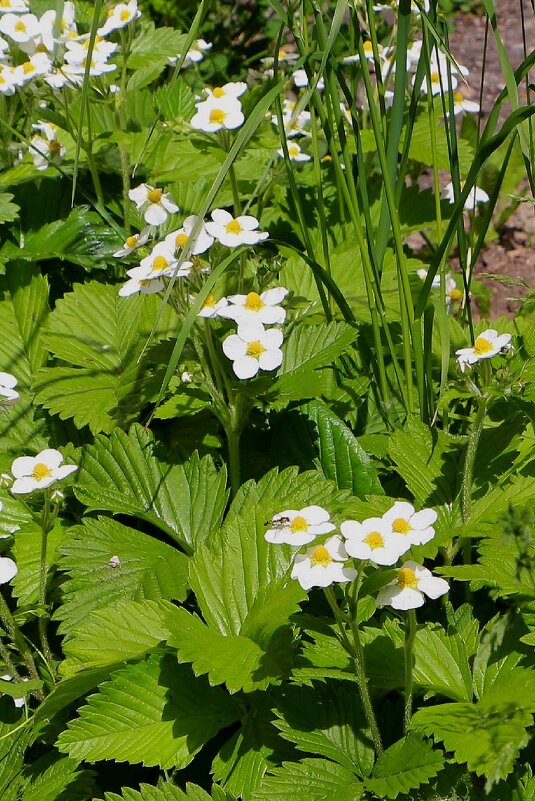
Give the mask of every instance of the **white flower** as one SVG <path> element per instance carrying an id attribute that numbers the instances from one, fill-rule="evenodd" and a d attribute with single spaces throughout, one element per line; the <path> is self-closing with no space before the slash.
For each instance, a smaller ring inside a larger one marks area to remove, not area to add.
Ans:
<path id="1" fill-rule="evenodd" d="M 7 557 L 0 557 L 0 584 L 8 583 L 10 581 L 17 575 L 18 569 L 16 563 L 11 559 Z"/>
<path id="2" fill-rule="evenodd" d="M 208 96 L 218 100 L 224 97 L 237 98 L 241 96 L 247 89 L 247 84 L 244 82 L 229 82 L 220 87 L 216 87 L 213 89 L 206 87 L 205 90 Z"/>
<path id="3" fill-rule="evenodd" d="M 471 113 L 479 113 L 480 107 L 478 103 L 465 99 L 461 93 L 457 91 L 453 94 L 454 106 L 454 114 L 457 115 L 464 112 Z"/>
<path id="4" fill-rule="evenodd" d="M 302 151 L 299 144 L 292 142 L 287 145 L 289 159 L 293 161 L 300 162 L 305 162 L 311 160 L 311 156 Z M 278 156 L 284 157 L 284 152 L 282 148 L 281 148 L 277 150 Z"/>
<path id="5" fill-rule="evenodd" d="M 168 247 L 165 242 L 159 242 L 153 249 L 150 254 L 140 261 L 140 266 L 127 271 L 127 274 L 132 277 L 159 278 L 163 276 L 169 277 L 173 275 L 178 264 L 173 253 Z M 191 266 L 191 262 L 185 262 L 179 269 L 178 274 L 184 265 L 187 272 L 184 274 L 189 274 L 189 269 Z"/>
<path id="6" fill-rule="evenodd" d="M 467 210 L 473 210 L 477 204 L 488 202 L 490 198 L 485 191 L 478 187 L 474 186 L 470 192 L 465 202 L 464 208 Z M 452 181 L 445 187 L 444 196 L 450 203 L 454 203 L 455 201 L 454 191 Z M 460 188 L 462 190 L 464 186 L 464 182 L 461 182 Z"/>
<path id="7" fill-rule="evenodd" d="M 63 11 L 60 26 L 60 33 L 58 39 L 54 38 L 56 22 L 56 11 L 51 9 L 43 13 L 40 19 L 42 43 L 48 52 L 52 52 L 55 43 L 66 43 L 74 37 L 77 37 L 77 29 L 75 21 L 75 6 L 70 0 L 66 0 L 63 7 Z"/>
<path id="8" fill-rule="evenodd" d="M 340 536 L 332 536 L 324 544 L 314 546 L 308 549 L 305 554 L 298 554 L 295 559 L 291 574 L 292 578 L 297 579 L 303 589 L 307 590 L 313 587 L 326 587 L 335 582 L 348 582 L 356 579 L 357 573 L 356 569 L 343 567 L 348 557 Z"/>
<path id="9" fill-rule="evenodd" d="M 18 382 L 16 377 L 11 374 L 4 372 L 0 372 L 0 408 L 4 409 L 17 401 L 19 397 L 19 393 L 14 389 L 17 385 Z M 0 506 L 0 512 L 2 507 Z"/>
<path id="10" fill-rule="evenodd" d="M 121 3 L 109 10 L 108 17 L 103 26 L 96 31 L 101 36 L 105 36 L 115 30 L 122 28 L 141 15 L 141 13 L 138 9 L 137 4 L 137 0 L 129 0 L 129 3 Z"/>
<path id="11" fill-rule="evenodd" d="M 220 314 L 222 309 L 223 309 L 227 306 L 228 302 L 227 298 L 224 297 L 217 301 L 213 295 L 210 292 L 205 299 L 202 309 L 197 316 L 207 318 L 214 318 Z"/>
<path id="12" fill-rule="evenodd" d="M 340 530 L 346 541 L 345 546 L 348 554 L 360 560 L 368 560 L 377 565 L 393 565 L 406 550 L 410 547 L 410 543 L 405 543 L 393 535 L 389 523 L 378 517 L 371 517 L 361 523 L 353 520 L 346 521 L 341 524 Z"/>
<path id="13" fill-rule="evenodd" d="M 443 579 L 434 577 L 429 570 L 412 561 L 407 561 L 399 570 L 398 577 L 380 590 L 377 599 L 377 606 L 389 605 L 396 609 L 405 610 L 417 608 L 424 604 L 424 594 L 434 600 L 449 591 L 449 584 Z"/>
<path id="14" fill-rule="evenodd" d="M 461 300 L 463 296 L 463 292 L 458 287 L 451 273 L 447 273 L 445 276 L 445 282 L 446 304 L 449 309 L 452 303 Z M 431 285 L 432 289 L 439 289 L 441 282 L 440 274 L 436 274 Z M 427 276 L 427 270 L 422 268 L 417 271 L 418 276 L 420 277 L 422 281 L 425 281 Z"/>
<path id="15" fill-rule="evenodd" d="M 463 348 L 456 351 L 457 359 L 461 372 L 465 371 L 467 366 L 474 364 L 483 359 L 491 358 L 499 353 L 503 350 L 508 350 L 512 347 L 510 343 L 511 338 L 511 334 L 506 333 L 501 335 L 494 329 L 487 329 L 477 336 L 473 347 Z"/>
<path id="16" fill-rule="evenodd" d="M 421 545 L 430 541 L 435 535 L 435 531 L 433 525 L 437 519 L 437 514 L 434 509 L 428 508 L 416 512 L 414 508 L 410 503 L 401 501 L 395 503 L 390 510 L 385 513 L 382 518 L 391 528 L 392 533 L 401 540 L 407 543 L 405 550 L 412 545 Z"/>
<path id="17" fill-rule="evenodd" d="M 306 71 L 303 69 L 299 69 L 294 72 L 292 76 L 295 86 L 299 88 L 308 87 L 308 77 Z M 315 88 L 319 91 L 323 90 L 325 85 L 323 78 L 319 78 Z"/>
<path id="18" fill-rule="evenodd" d="M 0 19 L 0 31 L 19 44 L 27 43 L 40 34 L 40 25 L 39 21 L 35 15 L 30 13 L 25 14 L 5 13 Z"/>
<path id="19" fill-rule="evenodd" d="M 15 480 L 10 491 L 16 494 L 23 494 L 38 490 L 45 489 L 55 482 L 64 478 L 79 468 L 75 465 L 63 464 L 63 455 L 55 449 L 45 449 L 35 457 L 18 457 L 13 462 L 11 468 Z"/>
<path id="20" fill-rule="evenodd" d="M 75 41 L 69 41 L 67 44 L 67 51 L 65 55 L 65 61 L 72 65 L 79 65 L 84 64 L 87 58 L 90 41 L 88 37 L 86 40 L 79 39 Z M 100 62 L 105 62 L 118 48 L 117 44 L 105 40 L 98 36 L 95 39 L 92 52 L 92 60 Z"/>
<path id="21" fill-rule="evenodd" d="M 268 290 L 262 293 L 250 292 L 246 295 L 233 295 L 228 298 L 229 304 L 220 315 L 240 322 L 247 320 L 258 321 L 265 325 L 283 324 L 287 312 L 279 305 L 288 293 L 287 289 L 281 287 Z"/>
<path id="22" fill-rule="evenodd" d="M 233 334 L 226 338 L 222 345 L 223 351 L 228 358 L 232 360 L 234 372 L 238 378 L 245 379 L 254 377 L 260 369 L 271 371 L 276 369 L 281 365 L 283 356 L 280 346 L 283 340 L 283 333 L 277 329 L 270 329 L 266 331 L 261 323 L 245 321 L 238 324 L 237 334 Z"/>
<path id="23" fill-rule="evenodd" d="M 25 696 L 19 697 L 12 697 L 12 699 L 16 708 L 20 708 L 24 705 L 25 701 Z M 12 681 L 13 677 L 9 674 L 0 675 L 0 679 L 6 681 Z M 23 677 L 21 681 L 25 682 L 29 681 L 29 677 Z"/>
<path id="24" fill-rule="evenodd" d="M 169 213 L 173 214 L 178 212 L 179 208 L 173 201 L 170 194 L 165 194 L 162 190 L 144 183 L 129 191 L 129 197 L 135 204 L 138 209 L 142 211 L 145 221 L 151 225 L 160 225 L 165 222 Z"/>
<path id="25" fill-rule="evenodd" d="M 67 63 L 63 65 L 62 71 L 73 83 L 81 85 L 84 79 L 86 68 L 86 57 L 82 62 L 73 64 Z M 117 65 L 105 63 L 107 61 L 92 56 L 89 69 L 89 76 L 96 77 L 108 73 L 117 69 Z"/>
<path id="26" fill-rule="evenodd" d="M 242 244 L 253 245 L 269 237 L 269 232 L 260 232 L 256 230 L 259 226 L 259 222 L 255 217 L 246 215 L 235 218 L 227 211 L 220 209 L 216 209 L 211 214 L 212 222 L 206 222 L 206 231 L 222 244 L 228 247 L 235 247 Z"/>
<path id="27" fill-rule="evenodd" d="M 76 85 L 77 83 L 81 85 L 83 78 L 70 76 L 64 72 L 62 68 L 60 67 L 55 69 L 53 67 L 52 71 L 44 76 L 44 82 L 54 89 L 62 89 L 66 84 Z"/>
<path id="28" fill-rule="evenodd" d="M 140 232 L 127 237 L 122 248 L 112 254 L 117 258 L 129 255 L 135 250 L 147 242 L 150 234 L 150 225 Z"/>
<path id="29" fill-rule="evenodd" d="M 197 224 L 198 231 L 192 241 L 190 248 L 191 255 L 198 255 L 207 251 L 213 243 L 214 237 L 207 233 L 204 222 L 197 223 L 199 218 L 195 215 L 191 215 L 185 219 L 181 228 L 171 232 L 165 238 L 165 242 L 170 249 L 175 251 L 184 248 L 189 241 L 194 228 Z"/>
<path id="30" fill-rule="evenodd" d="M 220 98 L 212 97 L 205 101 L 200 102 L 196 106 L 197 112 L 191 119 L 190 124 L 192 128 L 203 131 L 207 133 L 214 133 L 222 129 L 235 129 L 242 125 L 245 119 L 241 109 L 241 103 L 237 98 L 227 95 Z"/>
<path id="31" fill-rule="evenodd" d="M 310 112 L 303 110 L 295 114 L 296 103 L 285 98 L 284 103 L 283 116 L 284 130 L 288 138 L 295 136 L 308 134 L 305 128 L 310 124 L 311 116 Z M 278 119 L 276 115 L 272 115 L 271 120 L 274 125 L 278 127 Z"/>
<path id="32" fill-rule="evenodd" d="M 191 63 L 198 63 L 204 60 L 204 53 L 212 48 L 212 44 L 202 39 L 198 39 L 187 53 L 181 68 L 188 67 Z M 168 60 L 171 66 L 175 66 L 181 54 L 177 54 L 177 56 L 169 57 Z"/>
<path id="33" fill-rule="evenodd" d="M 298 53 L 293 52 L 289 52 L 282 48 L 278 52 L 276 59 L 278 63 L 293 62 L 297 61 L 298 57 Z M 261 63 L 267 66 L 272 66 L 275 62 L 275 57 L 265 57 L 261 59 Z"/>
<path id="34" fill-rule="evenodd" d="M 56 138 L 44 138 L 40 136 L 33 136 L 30 141 L 30 153 L 33 159 L 35 167 L 40 171 L 44 171 L 51 165 L 60 164 L 66 153 L 66 149 Z"/>
<path id="35" fill-rule="evenodd" d="M 0 65 L 0 94 L 13 95 L 18 84 L 18 82 L 15 69 L 7 65 Z"/>
<path id="36" fill-rule="evenodd" d="M 296 546 L 300 546 L 310 543 L 319 535 L 330 533 L 336 528 L 330 521 L 330 513 L 318 505 L 312 505 L 299 510 L 285 510 L 275 515 L 269 523 L 270 527 L 264 534 L 266 541 L 275 544 L 281 544 L 285 543 Z"/>
<path id="37" fill-rule="evenodd" d="M 30 10 L 25 0 L 1 0 L 0 5 L 0 14 L 13 13 L 21 13 L 25 14 Z"/>
<path id="38" fill-rule="evenodd" d="M 15 78 L 19 86 L 26 84 L 34 78 L 41 75 L 45 75 L 52 69 L 52 63 L 49 57 L 46 53 L 38 52 L 33 55 L 29 60 L 15 67 L 14 72 Z"/>
<path id="39" fill-rule="evenodd" d="M 136 277 L 131 277 L 119 290 L 118 294 L 122 297 L 126 297 L 136 293 L 149 294 L 154 294 L 163 290 L 165 286 L 163 281 L 159 278 L 150 279 L 152 278 L 143 277 L 144 274 Z"/>

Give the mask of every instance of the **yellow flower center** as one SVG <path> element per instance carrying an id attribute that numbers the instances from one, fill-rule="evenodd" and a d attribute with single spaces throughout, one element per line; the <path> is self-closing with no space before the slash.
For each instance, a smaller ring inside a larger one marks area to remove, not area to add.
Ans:
<path id="1" fill-rule="evenodd" d="M 61 148 L 60 144 L 57 140 L 53 140 L 48 143 L 48 149 L 51 154 L 59 153 Z"/>
<path id="2" fill-rule="evenodd" d="M 227 114 L 224 110 L 216 108 L 211 110 L 209 118 L 209 122 L 215 124 L 222 124 L 226 118 Z"/>
<path id="3" fill-rule="evenodd" d="M 457 103 L 462 103 L 464 99 L 464 98 L 461 92 L 458 91 L 453 94 L 454 102 Z"/>
<path id="4" fill-rule="evenodd" d="M 280 49 L 278 52 L 278 60 L 283 59 L 287 56 L 287 52 L 283 49 Z"/>
<path id="5" fill-rule="evenodd" d="M 139 281 L 139 285 L 142 286 L 146 286 L 150 284 L 152 280 L 148 279 L 142 279 Z"/>
<path id="6" fill-rule="evenodd" d="M 493 345 L 488 340 L 480 336 L 476 338 L 474 345 L 474 350 L 477 355 L 483 355 L 490 352 L 493 348 Z"/>
<path id="7" fill-rule="evenodd" d="M 32 477 L 37 481 L 44 479 L 52 475 L 52 471 L 46 464 L 42 463 L 37 463 L 32 472 Z"/>
<path id="8" fill-rule="evenodd" d="M 415 588 L 418 584 L 418 580 L 414 571 L 409 567 L 400 568 L 396 584 L 402 589 L 409 588 Z"/>
<path id="9" fill-rule="evenodd" d="M 125 22 L 129 20 L 131 15 L 129 10 L 124 9 L 120 13 L 120 20 L 121 22 Z"/>
<path id="10" fill-rule="evenodd" d="M 26 32 L 26 27 L 23 21 L 19 20 L 16 24 L 15 26 L 15 30 L 21 32 Z"/>
<path id="11" fill-rule="evenodd" d="M 248 310 L 257 312 L 261 310 L 265 305 L 258 294 L 255 292 L 250 292 L 246 297 L 244 307 Z"/>
<path id="12" fill-rule="evenodd" d="M 411 530 L 412 530 L 410 525 L 407 520 L 402 518 L 398 518 L 393 521 L 392 528 L 395 533 L 406 535 Z"/>
<path id="13" fill-rule="evenodd" d="M 365 54 L 369 54 L 373 52 L 372 42 L 369 40 L 364 43 L 363 47 Z"/>
<path id="14" fill-rule="evenodd" d="M 3 8 L 11 8 L 11 0 L 0 0 L 0 7 Z"/>
<path id="15" fill-rule="evenodd" d="M 114 9 L 113 8 L 108 11 L 108 17 L 112 17 L 114 13 Z"/>
<path id="16" fill-rule="evenodd" d="M 327 548 L 323 545 L 319 545 L 314 548 L 310 556 L 310 561 L 313 566 L 320 565 L 326 567 L 333 562 L 333 559 Z"/>
<path id="17" fill-rule="evenodd" d="M 159 255 L 154 258 L 151 269 L 153 271 L 157 271 L 167 269 L 169 265 L 165 257 Z"/>
<path id="18" fill-rule="evenodd" d="M 154 203 L 159 203 L 161 200 L 163 194 L 162 190 L 158 189 L 153 189 L 149 190 L 147 195 L 149 202 Z"/>
<path id="19" fill-rule="evenodd" d="M 246 354 L 254 358 L 258 359 L 266 350 L 266 349 L 260 341 L 255 341 L 248 343 Z"/>
<path id="20" fill-rule="evenodd" d="M 292 533 L 306 532 L 308 529 L 308 523 L 303 516 L 297 515 L 292 521 L 290 525 L 290 529 Z"/>
<path id="21" fill-rule="evenodd" d="M 384 546 L 384 540 L 381 534 L 376 531 L 372 531 L 364 538 L 364 542 L 369 545 L 371 549 L 375 549 L 380 548 Z"/>
<path id="22" fill-rule="evenodd" d="M 45 43 L 39 43 L 36 48 L 36 52 L 42 53 L 46 53 L 48 52 L 46 46 L 43 44 Z"/>
<path id="23" fill-rule="evenodd" d="M 219 99 L 220 98 L 224 96 L 225 96 L 225 92 L 223 88 L 219 87 L 215 87 L 212 92 L 213 96 Z"/>
<path id="24" fill-rule="evenodd" d="M 453 301 L 458 301 L 462 299 L 463 295 L 462 291 L 457 288 L 455 288 L 451 290 L 450 295 L 450 299 Z"/>
<path id="25" fill-rule="evenodd" d="M 209 293 L 203 305 L 210 308 L 215 308 L 216 303 L 215 298 L 212 293 Z"/>
<path id="26" fill-rule="evenodd" d="M 0 73 L 0 85 L 6 83 L 6 81 L 2 75 Z"/>
<path id="27" fill-rule="evenodd" d="M 293 143 L 288 146 L 288 152 L 290 157 L 294 157 L 298 156 L 300 152 L 300 148 L 298 144 Z"/>
<path id="28" fill-rule="evenodd" d="M 178 233 L 175 239 L 175 242 L 176 248 L 183 248 L 186 244 L 188 241 L 189 237 L 187 234 L 183 233 Z"/>
<path id="29" fill-rule="evenodd" d="M 138 236 L 133 235 L 128 237 L 127 238 L 125 242 L 125 243 L 128 248 L 133 248 L 137 245 Z"/>
<path id="30" fill-rule="evenodd" d="M 238 221 L 238 220 L 233 219 L 225 226 L 226 232 L 234 234 L 239 234 L 244 230 Z"/>
<path id="31" fill-rule="evenodd" d="M 26 62 L 22 65 L 24 74 L 28 74 L 31 73 L 36 70 L 36 67 L 29 61 L 27 62 Z"/>
<path id="32" fill-rule="evenodd" d="M 435 71 L 436 72 L 431 73 L 431 83 L 439 83 L 440 81 L 440 75 L 439 73 Z"/>

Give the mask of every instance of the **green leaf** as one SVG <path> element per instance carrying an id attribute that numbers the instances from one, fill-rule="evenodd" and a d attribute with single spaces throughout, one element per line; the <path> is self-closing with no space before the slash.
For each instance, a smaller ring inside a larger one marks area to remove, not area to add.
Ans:
<path id="1" fill-rule="evenodd" d="M 270 545 L 264 538 L 268 520 L 285 508 L 298 508 L 317 503 L 322 504 L 334 515 L 340 512 L 349 495 L 313 472 L 299 474 L 295 467 L 280 472 L 271 471 L 257 483 L 250 481 L 242 486 L 236 496 L 221 530 L 206 543 L 198 547 L 191 562 L 189 579 L 204 618 L 210 627 L 217 629 L 227 636 L 245 633 L 249 614 L 253 614 L 255 599 L 265 591 L 269 585 L 286 576 L 293 558 L 294 550 L 290 545 Z M 288 589 L 277 591 L 278 601 L 284 611 L 286 602 L 291 609 L 295 601 L 295 582 L 290 582 Z"/>
<path id="2" fill-rule="evenodd" d="M 155 454 L 156 444 L 150 432 L 136 423 L 127 433 L 117 430 L 108 438 L 104 436 L 96 437 L 95 444 L 85 447 L 81 460 L 75 494 L 91 510 L 106 510 L 138 517 L 156 526 L 177 541 L 188 552 L 192 552 L 197 545 L 219 529 L 227 500 L 226 473 L 224 469 L 217 471 L 209 455 L 201 459 L 195 452 L 187 462 L 168 466 L 159 461 Z"/>
<path id="3" fill-rule="evenodd" d="M 32 520 L 17 530 L 14 542 L 13 550 L 18 567 L 18 573 L 11 582 L 13 593 L 19 600 L 19 604 L 26 606 L 38 604 L 39 598 L 39 591 L 41 556 L 41 544 L 42 534 L 41 527 Z M 49 531 L 46 556 L 47 569 L 51 568 L 57 561 L 57 555 L 56 550 L 65 537 L 65 523 L 57 518 L 53 529 Z"/>
<path id="4" fill-rule="evenodd" d="M 438 160 L 438 168 L 450 171 L 450 159 L 447 136 L 444 125 L 438 117 L 431 121 L 426 113 L 422 113 L 417 119 L 412 130 L 409 151 L 409 158 L 429 166 L 433 166 L 435 155 Z M 471 166 L 474 155 L 471 145 L 460 137 L 457 141 L 459 164 L 461 173 L 464 177 Z M 431 147 L 430 124 L 434 124 L 435 128 L 436 145 L 435 150 Z M 400 142 L 400 153 L 403 148 L 403 142 Z"/>
<path id="5" fill-rule="evenodd" d="M 13 194 L 4 192 L 0 192 L 0 224 L 13 221 L 17 219 L 20 208 L 17 204 L 11 202 L 13 199 Z"/>
<path id="6" fill-rule="evenodd" d="M 168 27 L 156 27 L 152 21 L 145 25 L 133 42 L 128 62 L 129 69 L 137 69 L 147 66 L 154 61 L 176 56 L 180 51 L 186 36 L 178 31 Z"/>
<path id="7" fill-rule="evenodd" d="M 356 497 L 363 498 L 371 494 L 382 494 L 383 490 L 371 461 L 347 426 L 321 401 L 312 401 L 283 415 L 277 425 L 275 448 L 278 442 L 295 465 L 299 464 L 303 467 L 315 467 L 323 472 L 325 477 L 335 482 L 340 489 L 349 489 Z"/>
<path id="8" fill-rule="evenodd" d="M 432 736 L 437 741 L 442 741 L 446 750 L 454 752 L 456 761 L 461 763 L 466 762 L 468 769 L 486 778 L 486 787 L 487 791 L 498 781 L 507 777 L 514 767 L 520 750 L 529 742 L 530 737 L 526 729 L 534 723 L 532 714 L 516 704 L 507 702 L 494 705 L 462 703 L 443 704 L 418 710 L 413 717 L 412 727 Z"/>
<path id="9" fill-rule="evenodd" d="M 67 757 L 63 757 L 54 752 L 50 752 L 31 764 L 27 771 L 28 775 L 20 801 L 74 801 L 84 801 L 95 792 L 94 774 L 91 770 L 80 769 L 78 760 Z"/>
<path id="10" fill-rule="evenodd" d="M 173 80 L 171 85 L 165 85 L 158 87 L 154 94 L 154 98 L 157 106 L 161 110 L 162 119 L 172 120 L 176 121 L 178 117 L 189 121 L 195 112 L 195 95 L 185 81 L 182 78 L 178 77 Z M 183 205 L 177 198 L 180 208 L 184 209 Z"/>
<path id="11" fill-rule="evenodd" d="M 28 726 L 20 727 L 20 721 L 12 723 L 0 722 L 0 798 L 4 801 L 20 801 L 20 793 L 23 782 L 22 774 L 25 758 L 25 752 L 29 744 L 32 729 Z"/>
<path id="12" fill-rule="evenodd" d="M 200 619 L 183 609 L 173 608 L 166 617 L 166 622 L 171 632 L 167 643 L 177 649 L 179 662 L 191 662 L 195 675 L 207 674 L 211 686 L 225 683 L 230 694 L 240 690 L 247 692 L 266 688 L 269 684 L 288 675 L 293 655 L 292 646 L 293 633 L 289 628 L 275 632 L 264 648 L 248 637 L 238 635 L 226 636 L 206 626 Z"/>
<path id="13" fill-rule="evenodd" d="M 210 796 L 206 791 L 196 785 L 187 782 L 185 792 L 175 784 L 159 782 L 157 786 L 140 783 L 140 789 L 136 790 L 128 788 L 123 788 L 121 795 L 108 792 L 104 794 L 105 801 L 213 801 L 231 801 L 231 799 L 222 791 L 217 787 L 213 787 L 214 795 Z"/>
<path id="14" fill-rule="evenodd" d="M 279 377 L 271 389 L 275 393 L 283 376 L 291 375 L 299 370 L 303 371 L 310 371 L 320 367 L 331 366 L 333 361 L 355 342 L 356 334 L 356 329 L 347 323 L 334 322 L 316 326 L 299 326 L 295 327 L 285 343 L 283 363 L 278 373 Z"/>
<path id="15" fill-rule="evenodd" d="M 417 735 L 411 733 L 388 748 L 378 759 L 373 769 L 371 777 L 365 783 L 366 787 L 382 799 L 386 798 L 395 799 L 401 793 L 407 793 L 418 788 L 437 775 L 444 765 L 444 756 L 441 752 L 433 750 L 431 743 L 422 739 Z"/>
<path id="16" fill-rule="evenodd" d="M 109 607 L 92 611 L 86 619 L 82 621 L 63 643 L 63 651 L 66 658 L 60 665 L 60 673 L 65 677 L 84 669 L 105 666 L 142 657 L 168 638 L 169 630 L 166 624 L 166 615 L 171 613 L 176 607 L 164 601 L 155 602 L 145 599 L 142 603 L 135 601 L 125 601 Z"/>
<path id="17" fill-rule="evenodd" d="M 288 687 L 283 693 L 274 710 L 278 719 L 274 723 L 285 739 L 295 744 L 300 751 L 325 757 L 334 761 L 363 778 L 369 775 L 374 763 L 374 749 L 357 694 L 353 685 L 332 681 L 324 685 L 316 684 L 312 687 Z"/>
<path id="18" fill-rule="evenodd" d="M 60 633 L 70 632 L 78 627 L 93 610 L 102 609 L 121 601 L 146 599 L 151 600 L 169 599 L 184 600 L 187 590 L 187 580 L 188 558 L 174 548 L 146 534 L 104 517 L 96 519 L 85 519 L 82 525 L 71 528 L 68 536 L 59 549 L 61 556 L 59 567 L 68 574 L 68 579 L 61 587 L 63 602 L 55 612 L 55 619 L 61 620 Z"/>
<path id="19" fill-rule="evenodd" d="M 266 776 L 253 796 L 251 801 L 356 801 L 362 796 L 363 786 L 356 778 L 353 773 L 346 768 L 324 759 L 305 759 L 300 762 L 285 762 L 281 768 L 273 769 L 272 775 Z"/>
<path id="20" fill-rule="evenodd" d="M 443 629 L 428 624 L 423 628 L 417 631 L 414 650 L 415 659 L 414 676 L 415 683 L 428 691 L 461 701 L 470 701 L 472 697 L 472 679 L 466 649 L 462 640 L 458 635 L 447 636 Z"/>
<path id="21" fill-rule="evenodd" d="M 120 297 L 115 286 L 94 282 L 75 286 L 74 290 L 59 301 L 50 317 L 44 339 L 46 346 L 55 357 L 70 365 L 42 368 L 35 383 L 36 401 L 63 419 L 73 418 L 78 427 L 89 426 L 93 432 L 110 431 L 118 425 L 123 426 L 139 415 L 140 406 L 157 395 L 161 378 L 154 370 L 155 354 L 154 349 L 142 351 L 158 317 L 159 322 L 153 336 L 153 342 L 170 337 L 176 329 L 176 315 L 168 304 L 160 318 L 160 299 L 153 295 L 148 298 L 140 296 Z"/>
<path id="22" fill-rule="evenodd" d="M 147 767 L 158 765 L 164 769 L 185 767 L 199 750 L 222 728 L 229 725 L 241 716 L 240 709 L 228 695 L 218 688 L 211 688 L 204 679 L 194 677 L 188 667 L 177 665 L 175 657 L 152 655 L 145 661 L 130 665 L 114 674 L 111 680 L 102 685 L 98 694 L 90 696 L 88 704 L 79 710 L 80 716 L 68 724 L 68 728 L 59 735 L 58 749 L 76 759 L 126 761 L 134 764 L 140 762 Z"/>

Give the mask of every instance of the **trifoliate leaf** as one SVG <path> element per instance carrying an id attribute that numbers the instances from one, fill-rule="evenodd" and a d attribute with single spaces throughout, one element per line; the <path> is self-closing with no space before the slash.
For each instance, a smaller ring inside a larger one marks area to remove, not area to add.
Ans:
<path id="1" fill-rule="evenodd" d="M 88 704 L 79 710 L 79 717 L 69 723 L 58 739 L 58 749 L 76 759 L 126 761 L 134 764 L 140 762 L 146 766 L 158 765 L 164 769 L 185 767 L 199 750 L 221 729 L 229 725 L 241 716 L 240 707 L 219 688 L 211 688 L 205 679 L 194 677 L 189 667 L 178 665 L 174 656 L 168 655 L 160 656 L 152 655 L 145 661 L 130 665 L 114 674 L 111 680 L 102 685 L 98 694 L 89 697 Z"/>
<path id="2" fill-rule="evenodd" d="M 305 759 L 300 762 L 285 762 L 281 768 L 274 769 L 271 775 L 265 776 L 257 791 L 253 794 L 252 801 L 357 801 L 362 796 L 363 786 L 351 771 L 342 766 L 324 759 Z"/>

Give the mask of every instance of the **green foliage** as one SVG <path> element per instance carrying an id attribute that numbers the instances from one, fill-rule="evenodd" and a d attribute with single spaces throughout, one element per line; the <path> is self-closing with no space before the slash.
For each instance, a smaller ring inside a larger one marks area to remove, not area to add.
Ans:
<path id="1" fill-rule="evenodd" d="M 342 766 L 324 759 L 303 759 L 302 762 L 286 763 L 264 779 L 260 787 L 253 795 L 253 801 L 311 801 L 354 801 L 362 796 L 363 784 L 358 781 L 352 772 Z"/>
<path id="2" fill-rule="evenodd" d="M 386 750 L 378 759 L 373 769 L 371 776 L 365 783 L 366 787 L 374 793 L 377 798 L 396 798 L 401 794 L 408 793 L 426 783 L 442 769 L 444 762 L 444 756 L 438 751 L 433 750 L 430 743 L 414 734 L 409 734 Z"/>

